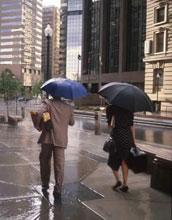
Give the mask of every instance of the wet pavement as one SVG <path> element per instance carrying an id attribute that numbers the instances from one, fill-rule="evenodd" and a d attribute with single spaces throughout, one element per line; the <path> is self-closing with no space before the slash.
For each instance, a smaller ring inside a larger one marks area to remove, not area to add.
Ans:
<path id="1" fill-rule="evenodd" d="M 159 145 L 162 145 L 167 148 L 172 149 L 172 129 L 167 128 L 163 127 L 163 128 L 155 126 L 149 126 L 141 124 L 134 124 L 136 135 L 137 140 L 140 141 L 149 143 L 154 144 L 157 146 L 162 147 Z M 95 128 L 95 119 L 90 117 L 89 116 L 76 115 L 75 117 L 76 119 L 75 127 L 80 129 L 87 130 L 94 132 Z M 106 120 L 102 118 L 101 123 L 101 129 L 102 133 L 108 134 L 109 133 L 109 129 L 108 129 Z M 89 121 L 88 118 L 88 117 L 89 117 Z"/>
<path id="2" fill-rule="evenodd" d="M 97 136 L 91 131 L 80 130 L 76 127 L 69 127 L 69 143 L 66 152 L 64 184 L 63 189 L 62 200 L 60 204 L 55 202 L 52 195 L 54 180 L 53 170 L 52 169 L 51 183 L 49 195 L 49 200 L 45 199 L 41 193 L 39 169 L 39 157 L 40 147 L 37 143 L 39 133 L 33 127 L 28 114 L 24 122 L 20 122 L 18 127 L 13 127 L 6 124 L 0 124 L 0 219 L 4 220 L 8 219 L 13 220 L 24 219 L 32 220 L 36 219 L 45 220 L 58 219 L 63 220 L 67 219 L 78 220 L 83 219 L 87 220 L 112 219 L 118 219 L 122 220 L 129 219 L 151 219 L 160 220 L 162 219 L 171 220 L 171 200 L 170 196 L 150 188 L 150 176 L 144 173 L 138 174 L 129 173 L 129 185 L 130 189 L 128 193 L 113 192 L 111 188 L 114 183 L 114 178 L 111 171 L 106 164 L 107 154 L 102 151 L 102 145 L 107 137 L 107 133 Z"/>

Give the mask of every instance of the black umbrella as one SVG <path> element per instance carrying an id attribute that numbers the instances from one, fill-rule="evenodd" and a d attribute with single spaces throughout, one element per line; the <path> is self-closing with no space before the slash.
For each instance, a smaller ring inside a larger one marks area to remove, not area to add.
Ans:
<path id="1" fill-rule="evenodd" d="M 152 112 L 152 103 L 150 99 L 146 93 L 137 87 L 127 83 L 123 83 L 113 82 L 111 83 L 109 83 L 102 87 L 98 92 L 100 95 L 107 99 L 110 104 L 116 105 L 123 108 L 127 109 L 132 112 L 148 111 Z"/>

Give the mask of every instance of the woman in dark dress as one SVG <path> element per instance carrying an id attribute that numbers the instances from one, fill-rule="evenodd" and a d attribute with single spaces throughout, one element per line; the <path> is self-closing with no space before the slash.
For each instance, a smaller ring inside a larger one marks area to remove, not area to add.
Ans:
<path id="1" fill-rule="evenodd" d="M 120 189 L 121 191 L 126 192 L 128 191 L 127 181 L 128 175 L 128 170 L 127 161 L 131 147 L 136 145 L 135 144 L 135 131 L 133 125 L 133 117 L 134 119 L 133 113 L 127 110 L 114 105 L 111 105 L 107 106 L 106 111 L 107 122 L 109 126 L 112 130 L 111 131 L 111 135 L 112 137 L 115 141 L 117 149 L 117 152 L 113 153 L 113 151 L 109 153 L 108 165 L 109 165 L 113 172 L 116 179 L 116 183 L 113 187 L 113 190 L 115 190 L 122 185 Z M 118 172 L 120 165 L 122 166 L 123 182 L 123 184 L 121 183 Z M 113 115 L 115 119 L 115 126 L 111 128 L 111 121 Z"/>

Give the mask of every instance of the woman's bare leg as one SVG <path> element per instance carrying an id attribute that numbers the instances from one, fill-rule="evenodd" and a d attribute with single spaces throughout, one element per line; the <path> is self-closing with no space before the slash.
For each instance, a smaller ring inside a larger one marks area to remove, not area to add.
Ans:
<path id="1" fill-rule="evenodd" d="M 118 171 L 112 170 L 116 180 L 116 182 L 119 182 L 120 180 Z"/>
<path id="2" fill-rule="evenodd" d="M 127 186 L 128 170 L 128 167 L 125 161 L 123 159 L 121 163 L 122 168 L 123 180 L 123 185 L 124 187 Z"/>

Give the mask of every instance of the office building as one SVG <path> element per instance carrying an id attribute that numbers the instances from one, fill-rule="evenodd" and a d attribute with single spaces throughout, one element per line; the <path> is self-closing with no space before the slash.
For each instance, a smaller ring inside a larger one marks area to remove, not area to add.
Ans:
<path id="1" fill-rule="evenodd" d="M 82 29 L 82 0 L 69 0 L 67 1 L 61 1 L 61 50 L 61 57 L 60 55 L 61 63 L 61 70 L 64 74 L 65 72 L 66 77 L 74 80 L 78 80 L 80 79 L 81 71 L 81 61 Z"/>
<path id="2" fill-rule="evenodd" d="M 45 35 L 44 31 L 48 23 L 51 27 L 53 32 L 51 39 L 50 37 L 49 58 L 48 56 L 49 62 L 49 74 L 50 78 L 58 77 L 59 75 L 59 59 L 60 39 L 60 12 L 58 8 L 54 6 L 46 6 L 48 7 L 43 7 L 43 21 L 42 40 L 42 72 L 44 76 L 44 81 L 46 77 L 45 76 L 47 73 L 47 39 Z"/>
<path id="3" fill-rule="evenodd" d="M 82 46 L 83 44 L 82 53 L 82 71 L 81 82 L 93 93 L 97 92 L 100 86 L 113 81 L 130 83 L 144 89 L 144 64 L 143 60 L 144 54 L 144 43 L 146 36 L 146 0 L 83 0 L 83 33 Z"/>
<path id="4" fill-rule="evenodd" d="M 25 87 L 29 87 L 31 88 L 35 81 L 41 79 L 41 54 L 42 32 L 42 0 L 0 0 L 0 73 L 7 68 L 12 70 L 16 77 L 20 79 Z"/>
<path id="5" fill-rule="evenodd" d="M 147 19 L 145 49 L 145 56 L 144 60 L 145 64 L 145 91 L 149 96 L 155 104 L 156 110 L 172 112 L 172 16 L 172 1 L 154 0 L 147 0 Z"/>
<path id="6" fill-rule="evenodd" d="M 59 63 L 60 75 L 64 77 L 66 77 L 66 53 L 67 37 L 67 0 L 61 0 L 60 18 L 61 23 L 60 26 L 60 46 Z"/>

